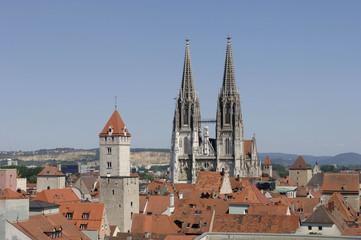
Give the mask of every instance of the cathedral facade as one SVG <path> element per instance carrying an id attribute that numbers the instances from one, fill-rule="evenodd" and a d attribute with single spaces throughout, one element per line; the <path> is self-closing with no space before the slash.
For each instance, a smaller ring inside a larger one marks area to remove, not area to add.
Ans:
<path id="1" fill-rule="evenodd" d="M 221 90 L 218 97 L 215 138 L 210 138 L 209 134 L 209 130 L 206 125 L 202 135 L 202 123 L 199 100 L 198 96 L 195 90 L 192 69 L 189 43 L 189 39 L 187 39 L 181 87 L 176 99 L 176 106 L 174 115 L 171 146 L 171 182 L 175 183 L 180 182 L 197 182 L 198 171 L 216 171 L 227 170 L 230 176 L 251 177 L 261 177 L 261 164 L 257 156 L 256 138 L 253 136 L 252 140 L 245 140 L 243 136 L 243 125 L 240 96 L 236 86 L 230 38 L 228 37 L 226 56 L 223 81 Z"/>

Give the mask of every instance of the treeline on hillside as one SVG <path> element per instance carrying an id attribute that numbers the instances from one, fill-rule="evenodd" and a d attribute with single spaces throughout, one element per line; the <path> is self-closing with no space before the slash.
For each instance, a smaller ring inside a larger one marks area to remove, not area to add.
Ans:
<path id="1" fill-rule="evenodd" d="M 37 174 L 38 174 L 45 168 L 43 167 L 28 168 L 25 166 L 3 166 L 2 169 L 17 169 L 17 171 L 18 177 L 23 178 L 27 178 L 27 183 L 36 183 L 37 181 Z"/>
<path id="2" fill-rule="evenodd" d="M 272 164 L 272 170 L 273 170 L 277 171 L 280 177 L 283 178 L 287 177 L 289 174 L 288 169 L 282 165 L 278 164 Z"/>
<path id="3" fill-rule="evenodd" d="M 131 148 L 131 152 L 170 152 L 170 149 L 156 148 Z"/>

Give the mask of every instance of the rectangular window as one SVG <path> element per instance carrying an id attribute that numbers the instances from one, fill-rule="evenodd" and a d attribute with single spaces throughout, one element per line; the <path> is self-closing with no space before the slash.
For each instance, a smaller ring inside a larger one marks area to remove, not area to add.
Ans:
<path id="1" fill-rule="evenodd" d="M 111 151 L 112 153 L 111 149 L 112 151 L 111 147 L 108 147 L 107 150 L 107 154 L 110 155 L 111 155 Z"/>
<path id="2" fill-rule="evenodd" d="M 87 228 L 87 224 L 81 224 L 80 227 L 81 230 L 86 230 Z"/>
<path id="3" fill-rule="evenodd" d="M 319 225 L 318 230 L 322 231 L 322 226 L 320 226 Z"/>
<path id="4" fill-rule="evenodd" d="M 66 218 L 68 219 L 72 219 L 73 215 L 73 213 L 66 213 Z"/>
<path id="5" fill-rule="evenodd" d="M 107 168 L 110 169 L 112 168 L 112 162 L 107 162 Z"/>
<path id="6" fill-rule="evenodd" d="M 308 226 L 308 230 L 312 230 L 312 226 Z"/>
<path id="7" fill-rule="evenodd" d="M 82 216 L 83 219 L 89 219 L 89 213 L 83 213 Z"/>

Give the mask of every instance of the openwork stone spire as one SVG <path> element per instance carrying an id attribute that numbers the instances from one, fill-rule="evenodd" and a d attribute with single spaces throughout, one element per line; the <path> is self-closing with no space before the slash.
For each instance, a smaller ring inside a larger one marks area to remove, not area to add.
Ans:
<path id="1" fill-rule="evenodd" d="M 234 69 L 233 62 L 231 46 L 230 39 L 232 38 L 228 35 L 227 39 L 228 39 L 227 49 L 226 54 L 225 64 L 223 82 L 222 89 L 222 93 L 225 94 L 230 95 L 236 93 L 236 86 Z"/>
<path id="2" fill-rule="evenodd" d="M 189 39 L 187 36 L 186 43 L 186 47 L 184 63 L 183 73 L 181 91 L 181 98 L 186 99 L 191 99 L 195 97 L 194 85 L 193 76 L 192 70 L 191 59 L 189 44 Z"/>

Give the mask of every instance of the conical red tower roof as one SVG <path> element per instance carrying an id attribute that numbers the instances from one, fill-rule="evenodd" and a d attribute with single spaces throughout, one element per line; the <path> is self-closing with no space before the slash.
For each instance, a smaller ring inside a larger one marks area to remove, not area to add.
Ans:
<path id="1" fill-rule="evenodd" d="M 100 136 L 109 136 L 108 132 L 110 127 L 112 128 L 112 132 L 111 136 L 131 136 L 126 127 L 124 123 L 117 110 L 114 111 L 114 112 L 107 123 L 102 131 L 99 135 Z"/>
<path id="2" fill-rule="evenodd" d="M 303 159 L 300 155 L 289 169 L 292 170 L 304 170 L 311 169 L 311 167 L 307 165 L 307 164 L 304 159 Z"/>
<path id="3" fill-rule="evenodd" d="M 267 156 L 265 161 L 264 166 L 268 166 L 272 165 L 268 156 Z"/>

